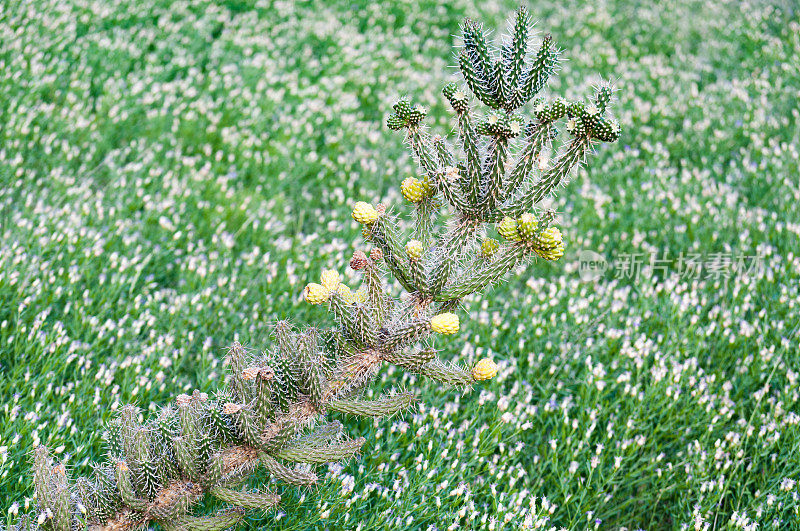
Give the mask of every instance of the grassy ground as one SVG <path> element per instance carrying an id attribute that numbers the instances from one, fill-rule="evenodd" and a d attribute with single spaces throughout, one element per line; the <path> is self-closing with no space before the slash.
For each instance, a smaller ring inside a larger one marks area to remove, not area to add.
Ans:
<path id="1" fill-rule="evenodd" d="M 328 469 L 329 482 L 314 493 L 285 489 L 281 513 L 254 516 L 250 525 L 284 529 L 517 528 L 525 523 L 574 529 L 697 529 L 753 526 L 798 529 L 800 462 L 799 409 L 800 243 L 798 15 L 787 3 L 673 1 L 666 7 L 612 0 L 531 4 L 540 30 L 551 32 L 569 59 L 550 93 L 571 96 L 587 94 L 597 75 L 617 79 L 622 139 L 602 152 L 557 199 L 568 255 L 554 265 L 540 264 L 472 304 L 461 335 L 442 344 L 444 356 L 468 362 L 488 353 L 501 363 L 500 377 L 470 394 L 421 385 L 423 404 L 415 414 L 376 425 L 347 422 L 350 431 L 368 437 L 363 459 Z M 212 390 L 221 383 L 223 348 L 236 339 L 254 347 L 267 344 L 270 322 L 287 316 L 299 324 L 328 318 L 300 302 L 301 286 L 325 267 L 339 267 L 362 242 L 348 209 L 356 199 L 399 201 L 398 182 L 415 171 L 399 137 L 381 124 L 397 94 L 409 93 L 430 106 L 432 128 L 449 133 L 452 124 L 437 92 L 453 72 L 451 50 L 460 20 L 471 15 L 497 28 L 515 3 L 343 2 L 318 3 L 229 1 L 11 2 L 0 3 L 0 433 L 0 500 L 24 502 L 32 493 L 26 454 L 35 443 L 49 444 L 81 472 L 102 453 L 101 424 L 123 402 L 152 407 L 187 389 Z M 598 279 L 581 280 L 578 256 L 583 249 L 596 251 L 612 265 Z M 640 275 L 623 274 L 633 252 L 644 265 Z"/>

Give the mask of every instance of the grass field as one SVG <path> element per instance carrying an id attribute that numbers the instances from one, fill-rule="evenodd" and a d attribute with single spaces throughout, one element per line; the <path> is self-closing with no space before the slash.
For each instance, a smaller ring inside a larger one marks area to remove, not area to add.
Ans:
<path id="1" fill-rule="evenodd" d="M 589 93 L 598 75 L 617 80 L 622 139 L 605 147 L 555 200 L 568 251 L 562 261 L 535 264 L 522 276 L 469 303 L 461 334 L 440 343 L 444 357 L 469 362 L 489 354 L 502 366 L 499 377 L 467 394 L 407 379 L 404 385 L 420 389 L 422 403 L 414 414 L 376 424 L 345 421 L 351 433 L 367 436 L 363 458 L 328 469 L 328 482 L 313 492 L 284 488 L 281 511 L 251 518 L 252 529 L 516 529 L 522 526 L 576 529 L 800 529 L 800 154 L 799 71 L 800 19 L 789 3 L 682 0 L 651 8 L 646 1 L 529 3 L 540 31 L 550 31 L 569 59 L 549 92 L 573 97 Z M 236 339 L 254 348 L 268 345 L 270 323 L 286 317 L 299 324 L 329 319 L 325 311 L 301 303 L 301 287 L 326 267 L 343 269 L 353 249 L 364 245 L 349 212 L 354 200 L 384 200 L 402 209 L 399 182 L 416 171 L 400 137 L 383 125 L 394 99 L 406 93 L 429 106 L 431 129 L 447 134 L 453 125 L 438 91 L 454 73 L 451 47 L 465 15 L 500 28 L 515 2 L 318 2 L 19 1 L 0 2 L 0 498 L 5 517 L 32 494 L 27 457 L 34 444 L 48 444 L 81 473 L 102 454 L 101 424 L 124 402 L 154 408 L 182 391 L 220 386 L 224 348 Z M 596 279 L 581 278 L 580 251 L 598 252 L 610 266 Z M 399 375 L 388 370 L 383 380 L 388 387 Z"/>

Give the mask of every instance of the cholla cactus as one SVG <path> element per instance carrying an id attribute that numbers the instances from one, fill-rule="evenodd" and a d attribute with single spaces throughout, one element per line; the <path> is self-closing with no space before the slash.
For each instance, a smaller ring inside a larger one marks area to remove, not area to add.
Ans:
<path id="1" fill-rule="evenodd" d="M 512 27 L 512 38 L 501 46 L 499 57 L 493 57 L 480 26 L 468 20 L 463 26 L 464 47 L 459 59 L 466 88 L 450 82 L 442 91 L 457 115 L 458 150 L 442 137 L 429 135 L 421 125 L 426 110 L 404 98 L 395 104 L 387 125 L 403 130 L 423 174 L 402 181 L 402 194 L 415 208 L 414 234 L 404 236 L 384 206 L 357 202 L 351 214 L 375 248 L 356 251 L 349 265 L 362 276 L 362 286 L 354 291 L 331 269 L 303 290 L 308 303 L 327 306 L 339 325 L 331 329 L 295 331 L 283 321 L 274 328 L 274 347 L 257 355 L 234 343 L 228 352 L 229 376 L 226 387 L 213 397 L 199 392 L 182 396 L 145 421 L 137 408 L 127 405 L 107 428 L 107 463 L 95 465 L 93 475 L 72 480 L 64 463 L 55 463 L 43 447 L 34 453 L 35 502 L 31 513 L 23 516 L 8 529 L 67 530 L 82 527 L 98 530 L 140 529 L 155 521 L 167 530 L 222 530 L 236 525 L 248 510 L 269 510 L 281 501 L 270 489 L 247 490 L 240 487 L 260 465 L 276 478 L 291 485 L 314 485 L 319 479 L 312 466 L 352 458 L 366 441 L 345 436 L 341 423 L 326 420 L 329 411 L 364 417 L 389 417 L 413 405 L 413 394 L 399 389 L 375 400 L 361 396 L 384 362 L 448 385 L 466 386 L 494 377 L 499 367 L 487 358 L 467 369 L 438 359 L 432 337 L 458 333 L 460 321 L 456 311 L 462 298 L 481 291 L 533 256 L 555 261 L 565 253 L 561 232 L 553 225 L 555 213 L 533 211 L 535 205 L 557 187 L 584 159 L 595 141 L 616 141 L 620 126 L 606 115 L 612 89 L 602 84 L 591 102 L 536 99 L 533 118 L 528 122 L 516 111 L 539 92 L 558 66 L 559 54 L 548 35 L 535 53 L 528 54 L 529 16 L 520 8 Z M 383 280 L 383 263 L 410 295 L 399 302 L 389 295 Z M 556 135 L 556 123 L 563 120 L 570 138 L 550 163 L 545 155 Z M 229 507 L 206 517 L 194 515 L 192 510 L 209 495 L 225 502 Z M 480 119 L 471 112 L 468 91 L 492 110 Z M 448 226 L 439 223 L 446 203 L 453 212 Z M 487 229 L 498 231 L 505 243 L 486 236 Z M 511 140 L 521 136 L 513 157 Z"/>
<path id="2" fill-rule="evenodd" d="M 548 34 L 535 52 L 528 52 L 530 19 L 527 10 L 521 7 L 511 25 L 509 38 L 500 47 L 499 57 L 492 53 L 480 24 L 467 20 L 463 26 L 463 48 L 458 58 L 464 86 L 454 82 L 446 85 L 442 91 L 457 116 L 458 139 L 455 147 L 439 135 L 430 135 L 421 124 L 426 110 L 405 98 L 397 102 L 386 124 L 392 129 L 406 130 L 406 139 L 421 169 L 421 177 L 407 177 L 401 184 L 403 195 L 414 207 L 413 254 L 399 252 L 406 245 L 393 220 L 386 216 L 366 216 L 364 203 L 357 203 L 352 216 L 365 226 L 365 235 L 385 252 L 387 266 L 407 291 L 413 294 L 413 306 L 419 311 L 428 311 L 432 304 L 441 312 L 456 308 L 463 297 L 482 290 L 496 282 L 521 263 L 534 256 L 553 261 L 564 255 L 564 244 L 560 230 L 554 226 L 555 212 L 535 210 L 536 205 L 567 180 L 571 172 L 585 161 L 595 142 L 614 142 L 620 135 L 620 125 L 607 114 L 612 95 L 611 85 L 601 82 L 590 101 L 568 101 L 560 97 L 548 99 L 539 97 L 533 100 L 533 118 L 528 121 L 517 111 L 544 87 L 559 65 L 559 52 Z M 452 215 L 446 230 L 437 230 L 442 203 L 449 204 Z M 471 110 L 469 92 L 490 109 L 484 116 L 477 116 Z M 557 150 L 551 144 L 558 138 L 557 123 L 565 122 L 568 137 Z M 496 230 L 507 242 L 500 247 L 493 238 L 486 238 L 486 231 Z M 521 136 L 521 140 L 512 151 L 512 140 Z"/>

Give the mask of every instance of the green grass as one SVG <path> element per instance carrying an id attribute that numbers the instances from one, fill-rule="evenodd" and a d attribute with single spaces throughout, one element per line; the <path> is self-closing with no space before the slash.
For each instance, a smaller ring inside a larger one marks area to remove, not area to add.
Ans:
<path id="1" fill-rule="evenodd" d="M 281 512 L 253 516 L 251 524 L 282 529 L 479 528 L 512 529 L 546 514 L 545 527 L 655 529 L 765 527 L 799 530 L 800 364 L 800 207 L 797 94 L 800 23 L 789 3 L 677 1 L 666 7 L 612 0 L 529 5 L 541 32 L 550 31 L 569 59 L 549 92 L 572 97 L 588 93 L 596 75 L 616 79 L 623 136 L 594 159 L 556 199 L 568 254 L 556 264 L 540 263 L 471 304 L 460 335 L 440 343 L 445 357 L 468 362 L 488 354 L 502 363 L 500 377 L 466 395 L 402 377 L 401 382 L 419 390 L 423 404 L 413 415 L 376 424 L 344 420 L 350 432 L 368 437 L 362 459 L 329 468 L 327 484 L 312 492 L 283 488 Z M 270 323 L 286 316 L 299 324 L 329 320 L 325 312 L 300 303 L 301 287 L 324 267 L 344 268 L 351 251 L 365 246 L 348 210 L 353 201 L 382 199 L 402 209 L 399 181 L 415 172 L 401 139 L 382 124 L 396 96 L 407 93 L 430 107 L 430 127 L 447 134 L 453 125 L 438 92 L 454 71 L 451 52 L 460 21 L 467 15 L 499 28 L 515 3 L 351 2 L 61 2 L 12 0 L 0 6 L 0 296 L 0 500 L 24 502 L 33 490 L 27 473 L 29 450 L 40 441 L 65 454 L 78 473 L 102 455 L 101 424 L 124 402 L 152 408 L 185 390 L 213 390 L 221 384 L 223 348 L 236 339 L 255 348 L 268 346 Z M 596 281 L 582 281 L 577 268 L 580 249 L 594 250 L 619 265 L 631 252 L 666 260 L 651 276 L 625 277 L 612 268 Z M 729 276 L 685 275 L 679 257 L 696 256 L 704 264 L 719 256 L 760 255 L 758 270 Z M 399 379 L 389 368 L 382 385 Z"/>

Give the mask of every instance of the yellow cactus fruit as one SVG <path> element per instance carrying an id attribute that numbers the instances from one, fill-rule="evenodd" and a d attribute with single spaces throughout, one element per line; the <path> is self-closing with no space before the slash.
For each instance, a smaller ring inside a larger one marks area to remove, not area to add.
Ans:
<path id="1" fill-rule="evenodd" d="M 365 287 L 361 286 L 353 294 L 353 298 L 355 302 L 362 303 L 366 303 L 368 298 L 368 293 Z"/>
<path id="2" fill-rule="evenodd" d="M 485 238 L 481 244 L 481 255 L 486 258 L 493 256 L 499 247 L 498 243 L 495 239 L 491 238 Z"/>
<path id="3" fill-rule="evenodd" d="M 437 333 L 445 335 L 452 335 L 459 331 L 459 319 L 457 315 L 452 313 L 444 313 L 435 316 L 431 319 L 430 324 L 431 330 Z"/>
<path id="4" fill-rule="evenodd" d="M 484 358 L 475 365 L 472 370 L 472 375 L 476 382 L 493 378 L 498 372 L 498 366 L 490 359 Z"/>
<path id="5" fill-rule="evenodd" d="M 497 227 L 500 234 L 509 241 L 516 242 L 520 241 L 520 236 L 517 230 L 517 221 L 509 217 L 504 217 Z"/>
<path id="6" fill-rule="evenodd" d="M 353 303 L 355 299 L 351 289 L 347 285 L 340 283 L 337 292 L 345 302 L 347 304 Z"/>
<path id="7" fill-rule="evenodd" d="M 414 177 L 409 177 L 401 182 L 401 191 L 404 197 L 411 203 L 418 203 L 424 199 L 427 193 L 429 187 L 426 186 L 425 183 Z"/>
<path id="8" fill-rule="evenodd" d="M 564 253 L 564 247 L 562 234 L 557 227 L 547 227 L 536 239 L 534 243 L 534 249 L 538 255 L 547 260 L 554 261 L 562 257 Z"/>
<path id="9" fill-rule="evenodd" d="M 416 261 L 420 259 L 422 255 L 423 251 L 423 244 L 418 240 L 410 240 L 405 247 L 406 252 L 408 256 L 412 261 Z"/>
<path id="10" fill-rule="evenodd" d="M 329 299 L 331 292 L 325 286 L 314 283 L 309 283 L 305 288 L 303 293 L 305 300 L 311 304 L 317 305 L 327 301 Z"/>
<path id="11" fill-rule="evenodd" d="M 524 213 L 517 221 L 517 231 L 521 238 L 527 241 L 533 239 L 536 230 L 538 226 L 538 222 L 532 213 Z"/>
<path id="12" fill-rule="evenodd" d="M 352 213 L 353 219 L 359 223 L 366 225 L 372 224 L 379 219 L 379 212 L 371 205 L 363 201 L 359 201 L 354 206 Z"/>
<path id="13" fill-rule="evenodd" d="M 334 270 L 324 270 L 321 275 L 321 284 L 331 292 L 335 292 L 338 290 L 341 280 L 341 278 L 338 272 Z"/>

